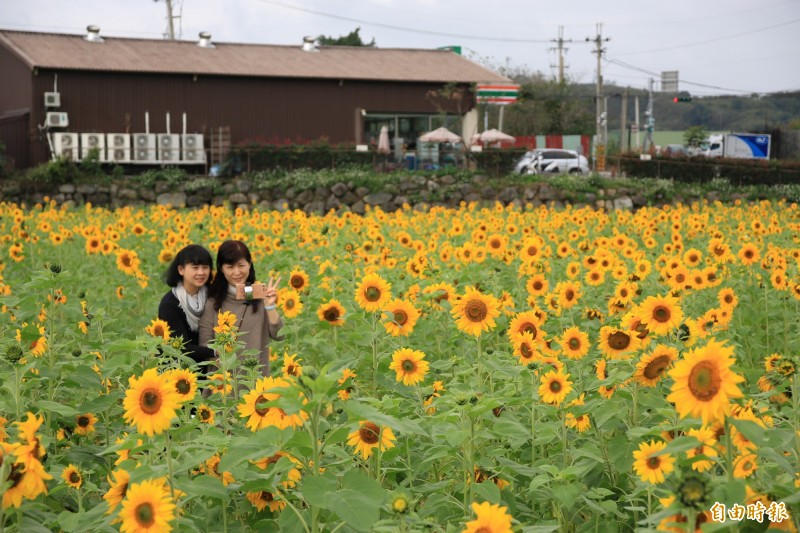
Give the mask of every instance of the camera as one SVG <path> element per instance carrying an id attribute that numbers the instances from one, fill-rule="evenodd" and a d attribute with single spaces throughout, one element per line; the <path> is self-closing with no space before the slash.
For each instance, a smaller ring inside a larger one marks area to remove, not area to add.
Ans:
<path id="1" fill-rule="evenodd" d="M 255 283 L 253 284 L 237 284 L 235 298 L 238 300 L 245 300 L 249 301 L 251 300 L 266 299 L 266 285 L 263 283 Z"/>

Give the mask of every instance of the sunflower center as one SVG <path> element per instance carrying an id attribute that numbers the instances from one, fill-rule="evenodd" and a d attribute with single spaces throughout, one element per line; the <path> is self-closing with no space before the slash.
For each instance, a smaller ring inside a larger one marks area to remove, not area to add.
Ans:
<path id="1" fill-rule="evenodd" d="M 164 335 L 164 331 L 163 326 L 159 325 L 155 325 L 153 329 L 155 336 L 163 337 Z"/>
<path id="2" fill-rule="evenodd" d="M 521 333 L 530 333 L 535 340 L 538 334 L 538 331 L 535 325 L 529 322 L 526 322 L 519 327 L 518 330 Z"/>
<path id="3" fill-rule="evenodd" d="M 643 375 L 648 379 L 654 379 L 660 376 L 666 369 L 670 363 L 670 358 L 666 356 L 659 356 L 648 363 L 643 371 Z"/>
<path id="4" fill-rule="evenodd" d="M 567 301 L 571 301 L 574 299 L 575 295 L 574 291 L 571 289 L 567 289 L 565 292 L 565 300 Z"/>
<path id="5" fill-rule="evenodd" d="M 378 443 L 379 439 L 380 428 L 376 424 L 369 422 L 365 422 L 361 427 L 359 431 L 359 435 L 361 439 L 364 443 L 372 445 Z"/>
<path id="6" fill-rule="evenodd" d="M 698 399 L 702 401 L 709 401 L 717 395 L 721 388 L 721 377 L 718 369 L 715 365 L 708 361 L 702 361 L 694 366 L 688 378 L 688 387 L 692 394 Z"/>
<path id="7" fill-rule="evenodd" d="M 550 383 L 549 388 L 551 392 L 556 393 L 560 392 L 562 389 L 562 385 L 560 381 L 556 380 Z"/>
<path id="8" fill-rule="evenodd" d="M 163 400 L 162 396 L 159 390 L 152 388 L 147 388 L 140 396 L 140 407 L 143 412 L 148 415 L 152 415 L 158 413 L 160 410 Z"/>
<path id="9" fill-rule="evenodd" d="M 752 467 L 753 466 L 751 461 L 748 460 L 743 463 L 742 466 L 745 471 L 750 470 Z"/>
<path id="10" fill-rule="evenodd" d="M 365 297 L 367 301 L 371 302 L 375 302 L 379 300 L 381 296 L 381 291 L 377 287 L 371 286 L 366 289 L 365 293 Z"/>
<path id="11" fill-rule="evenodd" d="M 609 336 L 608 341 L 609 346 L 615 350 L 623 350 L 629 347 L 631 341 L 629 335 L 621 331 L 616 331 Z"/>
<path id="12" fill-rule="evenodd" d="M 729 305 L 731 305 L 733 302 L 733 298 L 730 294 L 726 294 L 724 298 L 724 302 Z"/>
<path id="13" fill-rule="evenodd" d="M 131 259 L 129 256 L 125 255 L 124 254 L 121 258 L 121 263 L 126 267 L 130 267 L 131 265 Z"/>
<path id="14" fill-rule="evenodd" d="M 401 310 L 398 310 L 394 312 L 394 322 L 402 326 L 403 325 L 408 321 L 408 316 L 405 312 Z"/>
<path id="15" fill-rule="evenodd" d="M 660 466 L 661 462 L 661 461 L 660 457 L 656 456 L 652 456 L 647 458 L 647 464 L 648 468 L 652 469 L 656 469 Z"/>
<path id="16" fill-rule="evenodd" d="M 260 495 L 261 499 L 264 501 L 268 502 L 272 502 L 274 499 L 274 497 L 272 493 L 267 491 L 262 491 Z"/>
<path id="17" fill-rule="evenodd" d="M 292 364 L 290 364 L 287 368 L 286 372 L 290 375 L 295 376 L 297 375 L 297 366 Z"/>
<path id="18" fill-rule="evenodd" d="M 581 346 L 580 340 L 574 337 L 569 339 L 568 344 L 569 348 L 572 350 L 576 350 L 580 348 Z"/>
<path id="19" fill-rule="evenodd" d="M 753 257 L 754 253 L 750 250 L 746 250 L 744 253 L 745 258 L 750 259 Z"/>
<path id="20" fill-rule="evenodd" d="M 543 288 L 543 282 L 538 280 L 533 283 L 533 289 L 536 291 L 541 291 Z"/>
<path id="21" fill-rule="evenodd" d="M 200 416 L 201 420 L 205 421 L 209 420 L 211 416 L 211 412 L 209 410 L 205 409 L 201 409 L 200 412 Z"/>
<path id="22" fill-rule="evenodd" d="M 296 275 L 291 277 L 290 281 L 290 285 L 295 289 L 299 289 L 303 287 L 304 283 L 304 281 L 302 277 Z"/>
<path id="23" fill-rule="evenodd" d="M 80 475 L 76 472 L 71 472 L 69 476 L 69 479 L 70 483 L 76 484 L 80 482 L 82 480 L 81 479 Z"/>
<path id="24" fill-rule="evenodd" d="M 337 321 L 339 318 L 339 311 L 334 308 L 330 308 L 325 311 L 323 315 L 327 321 L 332 322 Z"/>
<path id="25" fill-rule="evenodd" d="M 488 309 L 486 305 L 483 301 L 477 300 L 471 300 L 466 304 L 465 309 L 465 313 L 468 319 L 474 322 L 479 322 L 483 321 L 486 317 L 488 313 Z"/>
<path id="26" fill-rule="evenodd" d="M 533 355 L 533 351 L 527 343 L 524 343 L 520 345 L 520 352 L 523 357 L 527 359 L 531 357 Z"/>
<path id="27" fill-rule="evenodd" d="M 82 428 L 85 428 L 90 425 L 90 421 L 89 417 L 85 416 L 79 416 L 77 420 L 77 425 Z"/>
<path id="28" fill-rule="evenodd" d="M 529 246 L 527 250 L 528 255 L 533 256 L 535 256 L 538 252 L 538 248 L 534 246 Z"/>
<path id="29" fill-rule="evenodd" d="M 653 317 L 657 322 L 664 323 L 670 320 L 671 315 L 670 310 L 663 306 L 657 306 L 653 311 Z"/>
<path id="30" fill-rule="evenodd" d="M 493 531 L 491 527 L 487 526 L 483 526 L 475 530 L 475 533 L 493 533 Z"/>
<path id="31" fill-rule="evenodd" d="M 290 310 L 294 308 L 295 307 L 295 303 L 293 299 L 289 299 L 284 303 L 285 308 Z"/>
<path id="32" fill-rule="evenodd" d="M 176 390 L 182 395 L 187 395 L 191 389 L 191 385 L 187 379 L 183 378 L 176 381 Z"/>
<path id="33" fill-rule="evenodd" d="M 412 361 L 408 359 L 407 359 L 402 362 L 401 366 L 403 371 L 407 373 L 415 372 L 416 368 L 416 364 Z"/>
<path id="34" fill-rule="evenodd" d="M 139 505 L 135 508 L 134 513 L 137 524 L 140 527 L 147 528 L 151 526 L 155 523 L 155 514 L 152 505 L 148 502 Z"/>
<path id="35" fill-rule="evenodd" d="M 269 412 L 270 408 L 265 405 L 268 401 L 263 395 L 259 395 L 254 404 L 254 409 L 257 414 L 262 417 L 266 415 Z"/>

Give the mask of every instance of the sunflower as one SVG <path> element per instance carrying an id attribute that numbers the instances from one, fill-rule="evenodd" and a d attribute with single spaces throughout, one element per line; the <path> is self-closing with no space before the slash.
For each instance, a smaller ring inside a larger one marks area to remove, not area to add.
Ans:
<path id="1" fill-rule="evenodd" d="M 317 311 L 317 315 L 320 320 L 326 322 L 332 326 L 343 326 L 345 321 L 343 317 L 345 313 L 345 309 L 342 306 L 339 301 L 335 299 L 331 299 L 327 303 L 321 304 Z"/>
<path id="2" fill-rule="evenodd" d="M 116 262 L 119 269 L 126 274 L 133 275 L 137 272 L 140 264 L 140 261 L 135 251 L 124 249 L 117 253 L 117 258 Z"/>
<path id="3" fill-rule="evenodd" d="M 201 404 L 197 409 L 197 416 L 201 422 L 209 425 L 213 425 L 215 418 L 214 412 L 207 404 Z"/>
<path id="4" fill-rule="evenodd" d="M 392 361 L 389 368 L 396 372 L 396 380 L 408 386 L 417 384 L 424 379 L 429 369 L 429 363 L 424 361 L 425 355 L 422 351 L 406 348 L 402 348 L 395 351 L 392 356 Z"/>
<path id="5" fill-rule="evenodd" d="M 513 339 L 512 343 L 513 349 L 513 353 L 519 360 L 521 364 L 526 365 L 539 359 L 542 357 L 541 353 L 537 349 L 535 341 L 532 334 L 528 332 L 524 332 Z"/>
<path id="6" fill-rule="evenodd" d="M 553 405 L 557 405 L 561 403 L 572 390 L 572 382 L 569 380 L 570 374 L 564 374 L 560 371 L 551 371 L 540 377 L 541 384 L 538 390 L 539 395 L 543 402 Z"/>
<path id="7" fill-rule="evenodd" d="M 653 352 L 642 357 L 637 364 L 633 377 L 636 382 L 646 387 L 655 387 L 658 382 L 670 366 L 678 357 L 677 349 L 663 345 L 657 345 Z"/>
<path id="8" fill-rule="evenodd" d="M 276 498 L 277 494 L 269 491 L 261 490 L 263 491 L 249 492 L 246 493 L 246 498 L 259 512 L 268 507 L 271 512 L 277 512 L 282 510 L 286 506 L 286 502 L 284 500 Z"/>
<path id="9" fill-rule="evenodd" d="M 309 284 L 309 277 L 307 273 L 301 268 L 297 267 L 291 271 L 289 277 L 288 284 L 291 288 L 299 293 L 307 289 Z"/>
<path id="10" fill-rule="evenodd" d="M 137 431 L 148 435 L 159 434 L 169 428 L 171 420 L 176 416 L 176 410 L 179 406 L 180 398 L 172 382 L 163 375 L 158 375 L 157 370 L 152 368 L 145 371 L 140 378 L 131 377 L 123 404 L 125 410 L 124 417 L 126 422 L 137 425 Z"/>
<path id="11" fill-rule="evenodd" d="M 117 286 L 115 293 L 118 299 L 122 300 L 124 297 L 124 287 L 120 285 L 121 286 Z"/>
<path id="12" fill-rule="evenodd" d="M 299 315 L 303 309 L 303 304 L 297 291 L 293 289 L 283 289 L 278 291 L 278 302 L 285 317 L 288 318 L 293 318 Z"/>
<path id="13" fill-rule="evenodd" d="M 223 334 L 231 332 L 235 326 L 237 318 L 236 315 L 228 311 L 219 311 L 217 319 L 217 325 L 213 329 L 214 333 L 219 334 Z"/>
<path id="14" fill-rule="evenodd" d="M 384 322 L 384 327 L 389 334 L 393 336 L 408 336 L 413 330 L 418 320 L 421 315 L 420 311 L 415 308 L 411 302 L 399 298 L 390 301 L 383 309 L 384 312 L 382 316 L 383 319 L 388 319 L 388 322 Z"/>
<path id="15" fill-rule="evenodd" d="M 581 283 L 569 281 L 558 283 L 555 289 L 557 295 L 559 308 L 567 309 L 575 306 L 582 295 L 581 290 Z"/>
<path id="16" fill-rule="evenodd" d="M 378 448 L 381 452 L 394 447 L 395 435 L 390 427 L 383 427 L 369 421 L 361 421 L 359 429 L 348 434 L 348 445 L 355 446 L 354 454 L 361 454 L 362 460 L 367 460 L 372 454 L 374 449 Z"/>
<path id="17" fill-rule="evenodd" d="M 488 502 L 478 503 L 473 501 L 472 506 L 473 511 L 476 515 L 476 519 L 465 523 L 466 528 L 461 533 L 512 533 L 511 523 L 512 519 L 511 515 L 507 514 L 507 507 Z"/>
<path id="18" fill-rule="evenodd" d="M 116 508 L 125 498 L 130 481 L 130 475 L 125 469 L 119 469 L 112 472 L 111 476 L 108 476 L 109 488 L 107 492 L 103 495 L 103 499 L 107 502 L 109 508 L 107 514 L 112 513 Z"/>
<path id="19" fill-rule="evenodd" d="M 455 288 L 451 285 L 445 282 L 441 282 L 426 287 L 422 292 L 426 295 L 431 295 L 431 305 L 437 308 L 441 308 L 440 303 L 444 301 L 450 301 L 451 297 L 456 293 Z"/>
<path id="20" fill-rule="evenodd" d="M 672 296 L 650 296 L 640 305 L 638 314 L 649 331 L 657 335 L 665 335 L 679 326 L 683 318 L 683 313 L 681 309 L 678 305 L 678 299 Z"/>
<path id="21" fill-rule="evenodd" d="M 85 436 L 95 432 L 95 425 L 98 420 L 93 414 L 89 413 L 85 413 L 75 417 L 76 422 L 75 425 L 75 433 L 81 435 Z"/>
<path id="22" fill-rule="evenodd" d="M 715 448 L 717 441 L 714 430 L 704 426 L 698 429 L 693 428 L 688 430 L 687 435 L 696 438 L 699 442 L 698 446 L 687 451 L 687 458 L 693 459 L 699 456 L 704 456 L 708 459 L 699 458 L 693 461 L 691 465 L 692 469 L 699 472 L 703 472 L 708 470 L 713 467 L 715 457 L 717 457 L 717 452 Z"/>
<path id="23" fill-rule="evenodd" d="M 760 255 L 758 247 L 751 243 L 746 243 L 748 244 L 743 245 L 737 254 L 743 266 L 749 266 L 755 263 L 760 259 Z"/>
<path id="24" fill-rule="evenodd" d="M 734 459 L 734 477 L 738 479 L 750 477 L 758 468 L 756 454 L 752 453 L 745 453 Z"/>
<path id="25" fill-rule="evenodd" d="M 102 243 L 102 239 L 98 236 L 94 235 L 92 236 L 87 236 L 86 240 L 85 249 L 86 253 L 91 254 L 95 254 L 101 252 Z"/>
<path id="26" fill-rule="evenodd" d="M 638 349 L 641 343 L 636 335 L 629 331 L 610 326 L 604 326 L 600 328 L 599 337 L 599 347 L 602 353 L 613 359 L 624 359 L 630 356 L 631 352 Z"/>
<path id="27" fill-rule="evenodd" d="M 284 354 L 282 370 L 284 377 L 287 379 L 297 378 L 303 374 L 303 367 L 300 363 L 302 360 L 298 358 L 297 354 Z"/>
<path id="28" fill-rule="evenodd" d="M 161 338 L 164 340 L 169 340 L 171 335 L 170 327 L 166 321 L 157 318 L 152 320 L 149 326 L 144 329 L 147 333 L 154 337 Z"/>
<path id="29" fill-rule="evenodd" d="M 246 426 L 254 432 L 269 426 L 275 426 L 282 430 L 288 427 L 296 428 L 303 425 L 303 421 L 309 417 L 303 410 L 292 414 L 287 414 L 282 408 L 265 405 L 281 398 L 281 395 L 273 391 L 278 388 L 288 388 L 292 385 L 283 378 L 266 377 L 258 380 L 255 389 L 243 396 L 244 403 L 237 406 L 240 418 L 249 417 Z"/>
<path id="30" fill-rule="evenodd" d="M 588 334 L 582 331 L 577 326 L 573 326 L 564 331 L 560 340 L 561 349 L 564 354 L 571 359 L 581 359 L 589 352 L 590 344 Z"/>
<path id="31" fill-rule="evenodd" d="M 361 308 L 368 312 L 375 312 L 381 309 L 391 298 L 391 284 L 386 282 L 382 277 L 375 273 L 371 273 L 364 276 L 364 277 L 355 290 L 355 301 Z"/>
<path id="32" fill-rule="evenodd" d="M 170 496 L 168 488 L 159 480 L 149 480 L 139 483 L 130 484 L 126 492 L 126 496 L 121 505 L 120 518 L 122 522 L 119 530 L 123 533 L 143 533 L 170 532 L 172 528 L 169 522 L 173 520 L 175 507 Z"/>
<path id="33" fill-rule="evenodd" d="M 165 373 L 166 377 L 172 382 L 178 397 L 180 403 L 193 400 L 196 394 L 197 388 L 197 378 L 196 374 L 186 369 L 172 369 Z"/>
<path id="34" fill-rule="evenodd" d="M 223 486 L 227 486 L 236 481 L 230 471 L 220 471 L 219 467 L 221 460 L 219 453 L 216 453 L 204 462 L 199 468 L 199 472 L 215 477 L 221 480 Z"/>
<path id="35" fill-rule="evenodd" d="M 208 377 L 207 388 L 213 393 L 218 393 L 221 395 L 229 393 L 233 390 L 231 373 L 226 371 L 226 374 L 217 373 Z"/>
<path id="36" fill-rule="evenodd" d="M 529 278 L 526 283 L 526 290 L 530 296 L 541 296 L 547 293 L 549 288 L 549 284 L 544 274 L 538 273 Z"/>
<path id="37" fill-rule="evenodd" d="M 76 489 L 78 489 L 81 487 L 83 479 L 81 474 L 77 467 L 73 464 L 69 464 L 67 468 L 64 469 L 61 476 L 67 485 Z"/>
<path id="38" fill-rule="evenodd" d="M 8 251 L 11 258 L 16 262 L 22 262 L 25 258 L 22 245 L 20 243 L 16 243 L 10 246 Z"/>
<path id="39" fill-rule="evenodd" d="M 337 380 L 338 385 L 344 387 L 336 392 L 338 396 L 342 401 L 349 399 L 354 387 L 354 381 L 357 376 L 350 368 L 345 368 L 343 371 L 342 377 Z"/>
<path id="40" fill-rule="evenodd" d="M 695 345 L 698 339 L 704 337 L 704 332 L 696 320 L 689 318 L 684 321 L 678 329 L 677 333 L 677 337 L 684 347 L 689 348 Z"/>
<path id="41" fill-rule="evenodd" d="M 638 449 L 633 452 L 634 461 L 633 468 L 643 481 L 655 484 L 663 482 L 666 475 L 673 471 L 674 467 L 674 459 L 670 453 L 659 453 L 666 448 L 667 444 L 664 442 L 652 440 L 649 443 L 645 442 L 641 443 Z"/>
<path id="42" fill-rule="evenodd" d="M 169 263 L 173 260 L 175 255 L 173 251 L 169 249 L 162 249 L 159 254 L 158 259 L 161 264 L 165 264 Z"/>
<path id="43" fill-rule="evenodd" d="M 498 300 L 490 295 L 484 295 L 473 287 L 467 287 L 466 292 L 452 308 L 451 313 L 456 320 L 456 324 L 459 329 L 466 333 L 477 337 L 484 331 L 488 331 L 496 326 L 494 319 L 498 317 L 500 313 Z"/>
<path id="44" fill-rule="evenodd" d="M 530 310 L 518 313 L 511 321 L 507 330 L 507 333 L 512 343 L 515 338 L 524 333 L 530 333 L 534 340 L 538 339 L 542 337 L 540 327 L 544 321 L 545 314 Z"/>
<path id="45" fill-rule="evenodd" d="M 674 382 L 667 400 L 675 404 L 676 409 L 682 418 L 689 415 L 702 418 L 704 424 L 722 420 L 724 416 L 730 413 L 730 399 L 742 397 L 742 393 L 736 385 L 745 380 L 729 368 L 734 364 L 733 347 L 726 347 L 723 343 L 711 340 L 706 346 L 689 351 L 682 360 L 678 361 L 669 373 Z"/>

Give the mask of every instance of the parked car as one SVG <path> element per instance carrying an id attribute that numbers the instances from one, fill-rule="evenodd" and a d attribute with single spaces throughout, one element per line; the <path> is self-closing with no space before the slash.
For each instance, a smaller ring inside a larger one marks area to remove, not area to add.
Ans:
<path id="1" fill-rule="evenodd" d="M 585 156 L 578 154 L 575 150 L 557 149 L 535 149 L 525 153 L 516 164 L 515 169 L 515 173 L 526 174 L 552 173 L 559 174 L 589 174 L 590 170 L 588 160 Z"/>
<path id="2" fill-rule="evenodd" d="M 665 148 L 662 150 L 661 154 L 667 157 L 687 157 L 688 153 L 687 149 L 683 145 L 677 144 L 667 144 Z"/>

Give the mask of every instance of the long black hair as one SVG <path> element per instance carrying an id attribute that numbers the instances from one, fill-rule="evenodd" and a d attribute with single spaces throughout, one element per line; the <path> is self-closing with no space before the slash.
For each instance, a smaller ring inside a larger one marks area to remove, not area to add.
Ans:
<path id="1" fill-rule="evenodd" d="M 229 240 L 222 243 L 217 252 L 216 264 L 217 268 L 217 272 L 209 288 L 209 297 L 214 299 L 214 309 L 219 311 L 227 294 L 228 288 L 228 283 L 222 271 L 222 265 L 226 264 L 232 265 L 244 258 L 250 265 L 250 269 L 245 282 L 252 283 L 256 280 L 256 276 L 251 254 L 248 248 L 243 242 L 234 240 Z"/>
<path id="2" fill-rule="evenodd" d="M 207 249 L 200 245 L 195 244 L 191 244 L 186 246 L 178 252 L 170 264 L 164 275 L 164 282 L 171 287 L 175 287 L 184 280 L 178 271 L 178 266 L 184 266 L 188 264 L 203 265 L 213 269 L 213 262 L 211 254 Z M 212 277 L 210 274 L 206 284 L 210 286 Z"/>

